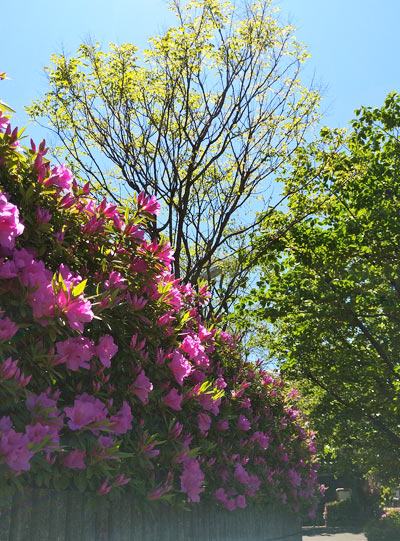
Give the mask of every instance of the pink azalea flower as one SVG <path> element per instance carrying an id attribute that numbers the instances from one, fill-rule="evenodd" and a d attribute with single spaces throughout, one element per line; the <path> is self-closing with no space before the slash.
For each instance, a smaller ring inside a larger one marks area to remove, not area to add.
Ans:
<path id="1" fill-rule="evenodd" d="M 95 352 L 94 343 L 86 337 L 80 336 L 75 338 L 70 338 L 62 342 L 57 342 L 56 345 L 58 354 L 55 358 L 54 363 L 55 365 L 65 363 L 70 370 L 75 371 L 79 370 L 80 368 L 89 369 L 90 367 L 89 363 Z"/>
<path id="2" fill-rule="evenodd" d="M 66 314 L 68 321 L 72 330 L 77 330 L 80 332 L 84 332 L 84 327 L 83 323 L 91 322 L 94 316 L 91 308 L 92 308 L 90 301 L 82 298 L 77 298 L 68 304 L 63 310 Z"/>
<path id="3" fill-rule="evenodd" d="M 135 257 L 132 261 L 129 268 L 132 273 L 137 274 L 142 274 L 146 272 L 148 268 L 148 264 L 142 259 L 138 257 Z"/>
<path id="4" fill-rule="evenodd" d="M 109 483 L 109 478 L 106 478 L 101 486 L 97 492 L 98 495 L 104 495 L 111 491 L 112 485 L 107 484 Z"/>
<path id="5" fill-rule="evenodd" d="M 44 224 L 50 221 L 52 217 L 52 215 L 48 209 L 41 209 L 40 207 L 36 207 L 36 216 L 38 223 L 43 224 Z"/>
<path id="6" fill-rule="evenodd" d="M 174 252 L 169 243 L 162 244 L 158 244 L 157 240 L 155 239 L 149 244 L 144 241 L 141 247 L 141 251 L 146 252 L 146 251 L 155 254 L 159 260 L 162 265 L 168 270 L 170 269 L 170 264 L 174 259 L 173 254 Z"/>
<path id="7" fill-rule="evenodd" d="M 148 500 L 155 500 L 160 499 L 163 495 L 167 493 L 172 489 L 172 485 L 168 484 L 168 480 L 163 485 L 152 491 L 148 492 L 147 497 Z"/>
<path id="8" fill-rule="evenodd" d="M 175 311 L 172 310 L 168 311 L 158 318 L 156 324 L 161 327 L 169 324 L 174 321 L 175 321 L 174 312 Z"/>
<path id="9" fill-rule="evenodd" d="M 157 254 L 157 255 L 159 259 L 165 266 L 169 271 L 171 267 L 171 262 L 174 261 L 174 250 L 171 246 L 169 242 L 162 244 L 161 246 L 160 244 L 160 249 Z"/>
<path id="10" fill-rule="evenodd" d="M 169 392 L 162 400 L 167 406 L 176 411 L 181 411 L 182 395 L 179 394 L 177 389 L 173 388 Z"/>
<path id="11" fill-rule="evenodd" d="M 105 450 L 109 449 L 115 442 L 115 441 L 112 437 L 108 436 L 102 436 L 104 435 L 100 436 L 99 435 L 98 442 L 99 447 Z"/>
<path id="12" fill-rule="evenodd" d="M 208 393 L 201 393 L 197 398 L 197 400 L 205 410 L 210 411 L 215 415 L 218 415 L 219 411 L 219 407 L 221 403 L 221 398 L 215 399 L 214 401 L 212 394 Z"/>
<path id="13" fill-rule="evenodd" d="M 202 324 L 199 324 L 199 330 L 198 334 L 201 341 L 207 341 L 211 338 L 213 337 L 214 333 L 213 331 L 210 331 L 205 328 Z"/>
<path id="14" fill-rule="evenodd" d="M 187 494 L 188 498 L 187 502 L 199 502 L 200 498 L 199 494 L 205 490 L 201 486 L 204 480 L 204 475 L 197 460 L 193 458 L 186 458 L 183 464 L 183 472 L 180 477 L 181 483 L 181 491 Z"/>
<path id="15" fill-rule="evenodd" d="M 4 259 L 0 259 L 0 279 L 10 279 L 16 277 L 18 274 L 18 270 L 13 260 L 4 261 Z"/>
<path id="16" fill-rule="evenodd" d="M 144 348 L 144 347 L 146 343 L 146 338 L 144 338 L 140 341 L 138 342 L 139 335 L 140 334 L 136 333 L 132 336 L 130 344 L 131 348 L 137 351 L 139 351 Z"/>
<path id="17" fill-rule="evenodd" d="M 140 210 L 149 214 L 158 215 L 160 210 L 160 205 L 157 201 L 156 197 L 154 195 L 150 197 L 151 196 L 146 196 L 143 191 L 139 193 L 137 200 L 137 205 Z"/>
<path id="18" fill-rule="evenodd" d="M 12 428 L 9 431 L 2 431 L 0 443 L 0 455 L 6 464 L 15 471 L 23 470 L 28 472 L 30 469 L 29 459 L 34 455 L 34 452 L 28 449 L 29 439 L 27 435 L 15 432 Z"/>
<path id="19" fill-rule="evenodd" d="M 229 430 L 229 424 L 228 420 L 218 420 L 216 424 L 216 428 L 221 431 Z"/>
<path id="20" fill-rule="evenodd" d="M 87 235 L 91 235 L 96 232 L 104 233 L 104 225 L 106 221 L 104 218 L 99 219 L 98 217 L 94 216 L 92 216 L 81 229 L 82 233 Z"/>
<path id="21" fill-rule="evenodd" d="M 219 376 L 218 380 L 216 381 L 216 385 L 217 389 L 224 389 L 227 385 L 227 384 L 223 378 L 222 376 Z"/>
<path id="22" fill-rule="evenodd" d="M 301 483 L 302 479 L 300 474 L 293 468 L 291 468 L 288 473 L 289 482 L 290 482 L 293 487 L 297 487 L 301 485 Z"/>
<path id="23" fill-rule="evenodd" d="M 246 431 L 250 430 L 251 426 L 250 422 L 249 421 L 245 416 L 241 414 L 238 419 L 238 428 L 241 430 Z"/>
<path id="24" fill-rule="evenodd" d="M 126 401 L 124 401 L 120 410 L 114 415 L 109 418 L 110 422 L 113 423 L 109 430 L 116 434 L 123 434 L 132 428 L 132 422 L 133 418 L 130 406 Z"/>
<path id="25" fill-rule="evenodd" d="M 267 435 L 265 433 L 257 431 L 253 434 L 252 439 L 253 439 L 258 442 L 261 448 L 265 450 L 268 448 L 269 444 L 269 439 Z"/>
<path id="26" fill-rule="evenodd" d="M 48 187 L 55 186 L 63 190 L 71 191 L 71 185 L 74 177 L 71 171 L 62 164 L 62 165 L 54 167 L 51 172 L 51 174 L 49 178 L 45 180 L 44 185 Z"/>
<path id="27" fill-rule="evenodd" d="M 220 337 L 223 342 L 226 343 L 230 343 L 232 340 L 232 336 L 229 334 L 223 331 L 220 332 Z"/>
<path id="28" fill-rule="evenodd" d="M 42 425 L 41 423 L 37 423 L 33 425 L 26 425 L 25 430 L 30 442 L 38 445 L 42 443 L 44 439 L 50 436 L 50 438 L 46 444 L 43 449 L 48 451 L 53 450 L 55 445 L 58 445 L 59 441 L 59 436 L 57 428 L 53 425 Z"/>
<path id="29" fill-rule="evenodd" d="M 60 243 L 63 243 L 65 236 L 65 234 L 64 227 L 63 227 L 57 231 L 55 236 L 55 240 Z"/>
<path id="30" fill-rule="evenodd" d="M 30 393 L 25 403 L 28 410 L 33 414 L 33 418 L 35 422 L 40 422 L 43 424 L 48 424 L 49 419 L 55 424 L 63 425 L 59 418 L 60 412 L 57 408 L 57 399 L 60 393 L 55 393 L 51 396 L 48 389 L 46 393 L 42 392 L 39 396 L 32 393 Z"/>
<path id="31" fill-rule="evenodd" d="M 236 503 L 234 498 L 229 498 L 225 504 L 224 503 L 224 508 L 230 511 L 233 511 L 236 507 Z"/>
<path id="32" fill-rule="evenodd" d="M 14 248 L 15 238 L 23 233 L 24 229 L 23 225 L 19 220 L 19 211 L 17 207 L 8 201 L 7 197 L 4 194 L 0 193 L 0 245 L 10 249 Z"/>
<path id="33" fill-rule="evenodd" d="M 16 333 L 18 331 L 19 327 L 7 317 L 0 319 L 0 340 L 8 340 L 13 337 Z M 1 313 L 1 308 L 0 311 Z"/>
<path id="34" fill-rule="evenodd" d="M 254 496 L 259 489 L 260 485 L 260 481 L 258 477 L 256 475 L 253 475 L 249 476 L 247 492 L 249 496 Z"/>
<path id="35" fill-rule="evenodd" d="M 5 132 L 10 123 L 9 122 L 9 118 L 4 115 L 3 114 L 1 110 L 0 113 L 0 132 Z"/>
<path id="36" fill-rule="evenodd" d="M 77 450 L 73 450 L 61 459 L 62 464 L 67 467 L 71 469 L 86 469 L 86 464 L 85 466 L 84 460 L 86 453 L 83 449 L 83 451 Z"/>
<path id="37" fill-rule="evenodd" d="M 175 439 L 176 439 L 181 435 L 183 428 L 183 424 L 177 421 L 174 425 L 170 431 L 170 435 Z"/>
<path id="38" fill-rule="evenodd" d="M 48 282 L 52 280 L 53 276 L 51 272 L 46 269 L 43 261 L 37 261 L 32 258 L 30 262 L 26 256 L 25 261 L 26 263 L 22 269 L 21 280 L 24 286 L 33 288 L 40 285 L 44 282 Z"/>
<path id="39" fill-rule="evenodd" d="M 182 298 L 180 291 L 176 288 L 175 287 L 171 287 L 170 291 L 166 294 L 164 298 L 165 302 L 172 306 L 173 306 L 175 311 L 180 309 L 181 308 L 183 303 Z"/>
<path id="40" fill-rule="evenodd" d="M 18 360 L 13 361 L 11 357 L 10 357 L 4 361 L 0 366 L 0 378 L 3 379 L 9 379 L 13 377 L 16 373 L 18 369 Z"/>
<path id="41" fill-rule="evenodd" d="M 197 417 L 198 423 L 199 428 L 202 435 L 205 435 L 209 429 L 211 425 L 211 420 L 210 416 L 205 413 L 199 413 Z"/>
<path id="42" fill-rule="evenodd" d="M 10 417 L 8 416 L 4 416 L 0 418 L 0 431 L 9 431 L 13 426 L 13 424 Z"/>
<path id="43" fill-rule="evenodd" d="M 112 335 L 107 334 L 100 338 L 98 346 L 96 348 L 96 353 L 104 367 L 111 367 L 111 358 L 116 354 L 118 350 L 118 346 L 115 344 Z"/>
<path id="44" fill-rule="evenodd" d="M 105 405 L 98 399 L 85 393 L 77 397 L 74 402 L 74 406 L 70 408 L 63 408 L 69 419 L 67 424 L 71 430 L 79 430 L 86 427 L 92 423 L 106 420 L 107 412 Z"/>
<path id="45" fill-rule="evenodd" d="M 225 491 L 224 488 L 220 487 L 222 488 L 217 489 L 214 494 L 215 498 L 223 503 L 226 503 L 228 500 L 228 496 Z"/>
<path id="46" fill-rule="evenodd" d="M 199 366 L 209 366 L 209 360 L 205 353 L 205 349 L 200 340 L 198 336 L 191 336 L 189 335 L 184 338 L 181 345 L 181 349 Z"/>
<path id="47" fill-rule="evenodd" d="M 0 379 L 9 379 L 13 378 L 16 383 L 21 387 L 25 387 L 29 382 L 32 376 L 26 377 L 22 371 L 18 367 L 18 360 L 14 360 L 10 357 L 1 364 L 0 369 Z"/>
<path id="48" fill-rule="evenodd" d="M 108 280 L 105 281 L 104 284 L 105 289 L 126 289 L 128 286 L 123 282 L 126 282 L 125 278 L 118 272 L 116 271 L 111 271 Z"/>
<path id="49" fill-rule="evenodd" d="M 237 463 L 235 469 L 234 476 L 240 483 L 244 484 L 248 484 L 250 478 L 248 473 L 247 472 L 240 463 Z"/>
<path id="50" fill-rule="evenodd" d="M 175 378 L 179 385 L 183 385 L 183 379 L 188 376 L 191 372 L 192 368 L 190 363 L 178 350 L 174 350 L 173 354 L 172 361 L 169 366 L 173 373 Z"/>
<path id="51" fill-rule="evenodd" d="M 32 309 L 34 318 L 37 319 L 52 317 L 55 315 L 55 296 L 52 285 L 51 280 L 50 280 L 45 283 L 40 284 L 39 287 L 29 294 L 28 303 Z"/>
<path id="52" fill-rule="evenodd" d="M 118 486 L 122 486 L 128 484 L 131 480 L 133 478 L 127 477 L 125 477 L 125 475 L 123 473 L 120 475 L 114 480 L 113 485 L 114 487 Z"/>
<path id="53" fill-rule="evenodd" d="M 144 370 L 142 368 L 134 383 L 130 386 L 130 390 L 139 398 L 144 405 L 148 403 L 148 395 L 153 389 L 153 385 L 149 379 L 145 374 Z"/>
<path id="54" fill-rule="evenodd" d="M 19 268 L 17 269 L 22 269 L 30 265 L 34 262 L 34 257 L 32 253 L 23 248 L 24 249 L 18 250 L 14 250 L 13 254 L 13 258 L 15 265 Z M 44 266 L 43 264 L 43 268 L 44 270 Z"/>
<path id="55" fill-rule="evenodd" d="M 148 303 L 148 299 L 146 299 L 142 296 L 138 297 L 135 293 L 132 297 L 129 291 L 126 296 L 128 302 L 132 307 L 133 309 L 138 310 L 138 311 L 143 309 L 146 304 Z"/>

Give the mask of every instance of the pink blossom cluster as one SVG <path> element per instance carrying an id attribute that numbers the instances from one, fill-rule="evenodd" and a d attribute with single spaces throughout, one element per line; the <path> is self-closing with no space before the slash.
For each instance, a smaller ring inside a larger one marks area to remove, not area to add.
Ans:
<path id="1" fill-rule="evenodd" d="M 286 392 L 284 383 L 257 364 L 247 363 L 240 357 L 236 337 L 201 319 L 201 308 L 210 295 L 205 285 L 197 290 L 172 276 L 173 249 L 167 242 L 147 239 L 145 223 L 161 209 L 155 197 L 139 193 L 136 209 L 125 210 L 104 200 L 99 202 L 90 196 L 90 184 L 80 187 L 65 165 L 52 167 L 44 157 L 47 151 L 45 143 L 31 145 L 15 174 L 9 176 L 8 169 L 22 155 L 4 117 L 0 117 L 0 162 L 6 181 L 0 188 L 0 384 L 14 399 L 14 406 L 0 420 L 0 460 L 8 466 L 7 481 L 42 471 L 44 460 L 51 472 L 51 481 L 56 488 L 60 479 L 80 483 L 82 471 L 89 471 L 88 487 L 103 496 L 114 490 L 143 490 L 142 496 L 149 500 L 162 499 L 198 503 L 204 494 L 213 495 L 216 504 L 231 510 L 244 507 L 253 499 L 270 499 L 288 504 L 295 510 L 304 502 L 315 502 L 318 490 L 313 440 L 296 405 L 298 398 L 294 390 Z"/>
<path id="2" fill-rule="evenodd" d="M 13 248 L 14 246 L 15 238 L 22 234 L 24 230 L 24 226 L 19 219 L 19 210 L 15 205 L 9 202 L 6 195 L 0 193 L 0 244 L 6 248 Z"/>

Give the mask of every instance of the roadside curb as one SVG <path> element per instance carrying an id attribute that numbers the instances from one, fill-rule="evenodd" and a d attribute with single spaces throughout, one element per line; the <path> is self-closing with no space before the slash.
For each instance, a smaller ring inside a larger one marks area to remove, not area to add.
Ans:
<path id="1" fill-rule="evenodd" d="M 302 535 L 312 536 L 323 535 L 330 535 L 340 533 L 344 533 L 359 534 L 363 533 L 362 528 L 353 527 L 345 528 L 336 527 L 316 526 L 303 526 L 302 529 Z"/>

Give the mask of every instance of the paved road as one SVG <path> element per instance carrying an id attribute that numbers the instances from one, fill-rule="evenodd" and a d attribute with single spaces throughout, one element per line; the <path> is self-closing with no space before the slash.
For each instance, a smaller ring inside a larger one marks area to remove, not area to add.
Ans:
<path id="1" fill-rule="evenodd" d="M 315 535 L 303 535 L 303 541 L 367 541 L 365 536 L 361 532 L 360 534 L 348 533 L 324 533 L 326 532 Z"/>

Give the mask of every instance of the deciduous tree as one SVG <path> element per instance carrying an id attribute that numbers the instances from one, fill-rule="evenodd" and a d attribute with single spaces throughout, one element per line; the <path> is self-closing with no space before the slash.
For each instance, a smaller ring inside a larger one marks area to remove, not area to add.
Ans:
<path id="1" fill-rule="evenodd" d="M 264 258 L 259 286 L 238 308 L 241 319 L 249 324 L 249 317 L 265 323 L 258 340 L 269 350 L 270 359 L 279 364 L 286 375 L 309 382 L 305 385 L 306 395 L 314 397 L 310 408 L 321 436 L 320 440 L 328 458 L 340 457 L 357 464 L 365 473 L 371 470 L 387 481 L 399 479 L 400 437 L 400 319 L 399 315 L 400 293 L 400 139 L 400 95 L 390 94 L 381 109 L 360 108 L 349 135 L 325 129 L 322 133 L 322 141 L 299 152 L 285 189 L 292 191 L 306 176 L 310 181 L 307 188 L 290 197 L 288 214 L 281 217 L 282 223 L 291 219 L 291 213 L 313 213 L 307 219 L 291 228 L 274 253 Z"/>
<path id="2" fill-rule="evenodd" d="M 315 118 L 318 93 L 303 87 L 299 81 L 300 68 L 307 57 L 305 50 L 293 37 L 293 27 L 280 24 L 270 0 L 263 0 L 236 8 L 228 2 L 207 0 L 200 2 L 191 1 L 184 8 L 177 2 L 171 6 L 177 18 L 177 26 L 150 41 L 150 47 L 141 58 L 134 44 L 111 45 L 108 52 L 101 51 L 98 45 L 81 45 L 75 57 L 68 58 L 63 54 L 52 58 L 53 65 L 47 69 L 51 90 L 27 110 L 33 119 L 46 118 L 61 142 L 59 154 L 75 172 L 91 179 L 118 204 L 143 190 L 148 194 L 155 194 L 164 205 L 162 213 L 153 224 L 151 235 L 165 235 L 175 248 L 174 275 L 195 282 L 201 277 L 211 279 L 216 272 L 225 277 L 220 289 L 219 308 L 228 310 L 232 297 L 244 283 L 248 272 L 242 253 L 261 221 L 272 212 L 270 183 L 280 166 L 304 139 L 304 132 Z"/>

